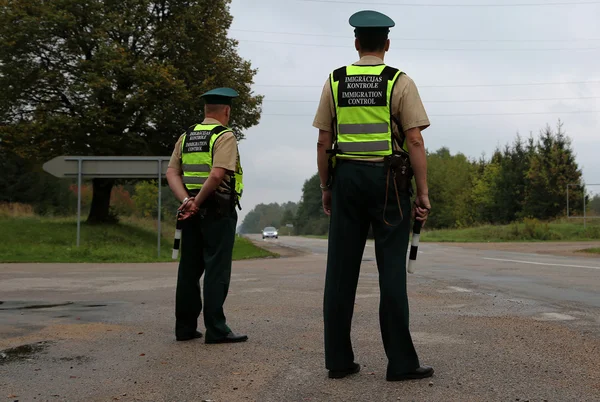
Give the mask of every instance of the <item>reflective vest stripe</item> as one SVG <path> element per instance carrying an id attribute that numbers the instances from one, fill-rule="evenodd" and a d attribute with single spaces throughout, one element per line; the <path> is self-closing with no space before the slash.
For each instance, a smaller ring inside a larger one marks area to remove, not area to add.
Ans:
<path id="1" fill-rule="evenodd" d="M 183 183 L 185 184 L 189 184 L 202 185 L 206 182 L 208 178 L 204 177 L 203 177 L 183 176 Z"/>
<path id="2" fill-rule="evenodd" d="M 373 124 L 339 124 L 339 134 L 375 134 L 388 133 L 389 129 L 389 123 L 375 123 Z"/>
<path id="3" fill-rule="evenodd" d="M 182 165 L 183 172 L 200 172 L 207 173 L 211 171 L 211 169 L 210 165 L 206 164 L 186 164 Z"/>
<path id="4" fill-rule="evenodd" d="M 340 143 L 338 147 L 339 151 L 343 153 L 354 152 L 380 152 L 391 151 L 390 141 L 372 141 L 370 142 L 354 142 Z"/>

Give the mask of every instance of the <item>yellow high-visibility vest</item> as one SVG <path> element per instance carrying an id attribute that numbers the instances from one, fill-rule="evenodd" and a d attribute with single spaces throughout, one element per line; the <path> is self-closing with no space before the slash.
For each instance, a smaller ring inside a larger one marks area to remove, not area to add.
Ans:
<path id="1" fill-rule="evenodd" d="M 213 148 L 214 144 L 219 137 L 225 133 L 233 131 L 231 129 L 220 125 L 208 125 L 198 124 L 190 128 L 186 133 L 181 143 L 182 149 L 182 160 L 183 180 L 185 187 L 189 190 L 200 190 L 208 178 L 213 164 Z M 235 193 L 239 199 L 243 192 L 243 172 L 238 151 L 238 161 L 236 169 L 234 173 L 235 181 Z"/>
<path id="2" fill-rule="evenodd" d="M 382 64 L 375 66 L 366 66 L 352 65 L 340 68 L 331 73 L 330 80 L 335 107 L 335 127 L 336 131 L 335 150 L 337 154 L 347 158 L 383 157 L 392 154 L 393 150 L 392 112 L 391 108 L 393 91 L 395 85 L 402 72 L 397 69 Z"/>

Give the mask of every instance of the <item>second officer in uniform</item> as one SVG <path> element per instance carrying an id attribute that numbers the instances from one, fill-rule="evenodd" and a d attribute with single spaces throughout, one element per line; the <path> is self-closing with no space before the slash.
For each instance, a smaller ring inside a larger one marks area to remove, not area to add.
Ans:
<path id="1" fill-rule="evenodd" d="M 336 69 L 326 82 L 313 126 L 319 129 L 318 164 L 325 213 L 331 216 L 324 301 L 325 362 L 331 378 L 341 378 L 359 371 L 361 366 L 355 362 L 351 340 L 351 323 L 362 257 L 369 229 L 373 229 L 380 288 L 379 318 L 383 343 L 388 360 L 386 379 L 390 381 L 425 378 L 434 374 L 431 367 L 421 366 L 409 331 L 409 311 L 406 284 L 406 259 L 411 223 L 411 179 L 413 170 L 417 189 L 414 212 L 419 220 L 425 221 L 430 207 L 428 196 L 426 157 L 421 131 L 430 124 L 414 82 L 403 72 L 384 63 L 384 57 L 390 46 L 388 38 L 389 28 L 395 25 L 389 17 L 374 11 L 362 11 L 353 15 L 349 22 L 355 29 L 355 45 L 360 57 L 359 62 Z"/>
<path id="2" fill-rule="evenodd" d="M 205 343 L 229 343 L 247 341 L 247 335 L 235 335 L 227 325 L 223 307 L 228 292 L 231 274 L 232 258 L 237 220 L 236 206 L 243 190 L 243 177 L 236 140 L 231 129 L 227 127 L 230 119 L 232 99 L 239 95 L 232 88 L 218 88 L 201 95 L 205 102 L 205 118 L 203 122 L 189 128 L 176 144 L 167 172 L 167 179 L 174 194 L 182 203 L 180 210 L 183 221 L 182 228 L 181 258 L 178 272 L 176 294 L 176 320 L 175 331 L 177 340 L 183 341 L 201 337 L 202 333 L 197 330 L 197 321 L 203 306 L 206 331 Z M 204 273 L 204 307 L 202 302 L 199 281 Z"/>

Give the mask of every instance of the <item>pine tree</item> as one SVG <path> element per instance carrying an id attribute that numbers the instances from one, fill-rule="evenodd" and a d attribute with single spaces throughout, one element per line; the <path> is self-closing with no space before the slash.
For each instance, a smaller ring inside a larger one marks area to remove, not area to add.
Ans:
<path id="1" fill-rule="evenodd" d="M 550 219 L 566 214 L 566 199 L 567 185 L 572 184 L 582 185 L 582 173 L 577 164 L 570 140 L 563 129 L 563 124 L 559 121 L 555 132 L 548 126 L 543 131 L 535 147 L 535 151 L 530 159 L 530 166 L 526 176 L 525 201 L 522 215 L 541 219 Z M 572 205 L 577 205 L 577 201 L 574 196 Z"/>

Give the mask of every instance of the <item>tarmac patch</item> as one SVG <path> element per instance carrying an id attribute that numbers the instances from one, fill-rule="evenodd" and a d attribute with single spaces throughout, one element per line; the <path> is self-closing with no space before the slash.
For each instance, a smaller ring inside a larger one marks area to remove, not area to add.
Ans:
<path id="1" fill-rule="evenodd" d="M 419 332 L 413 332 L 412 337 L 415 344 L 461 344 L 465 343 L 463 340 L 450 336 L 437 333 Z"/>
<path id="2" fill-rule="evenodd" d="M 148 291 L 161 289 L 175 287 L 177 278 L 173 277 L 166 280 L 164 278 L 148 279 L 136 280 L 103 286 L 98 289 L 99 294 L 100 293 L 125 292 Z"/>
<path id="3" fill-rule="evenodd" d="M 273 288 L 255 288 L 253 289 L 249 289 L 238 291 L 241 293 L 261 293 L 272 292 L 276 290 Z"/>
<path id="4" fill-rule="evenodd" d="M 57 307 L 61 307 L 68 306 L 74 304 L 73 302 L 69 302 L 49 304 L 28 304 L 25 302 L 20 303 L 16 303 L 15 302 L 16 306 L 10 307 L 6 307 L 0 308 L 0 310 L 35 310 L 52 308 Z"/>

